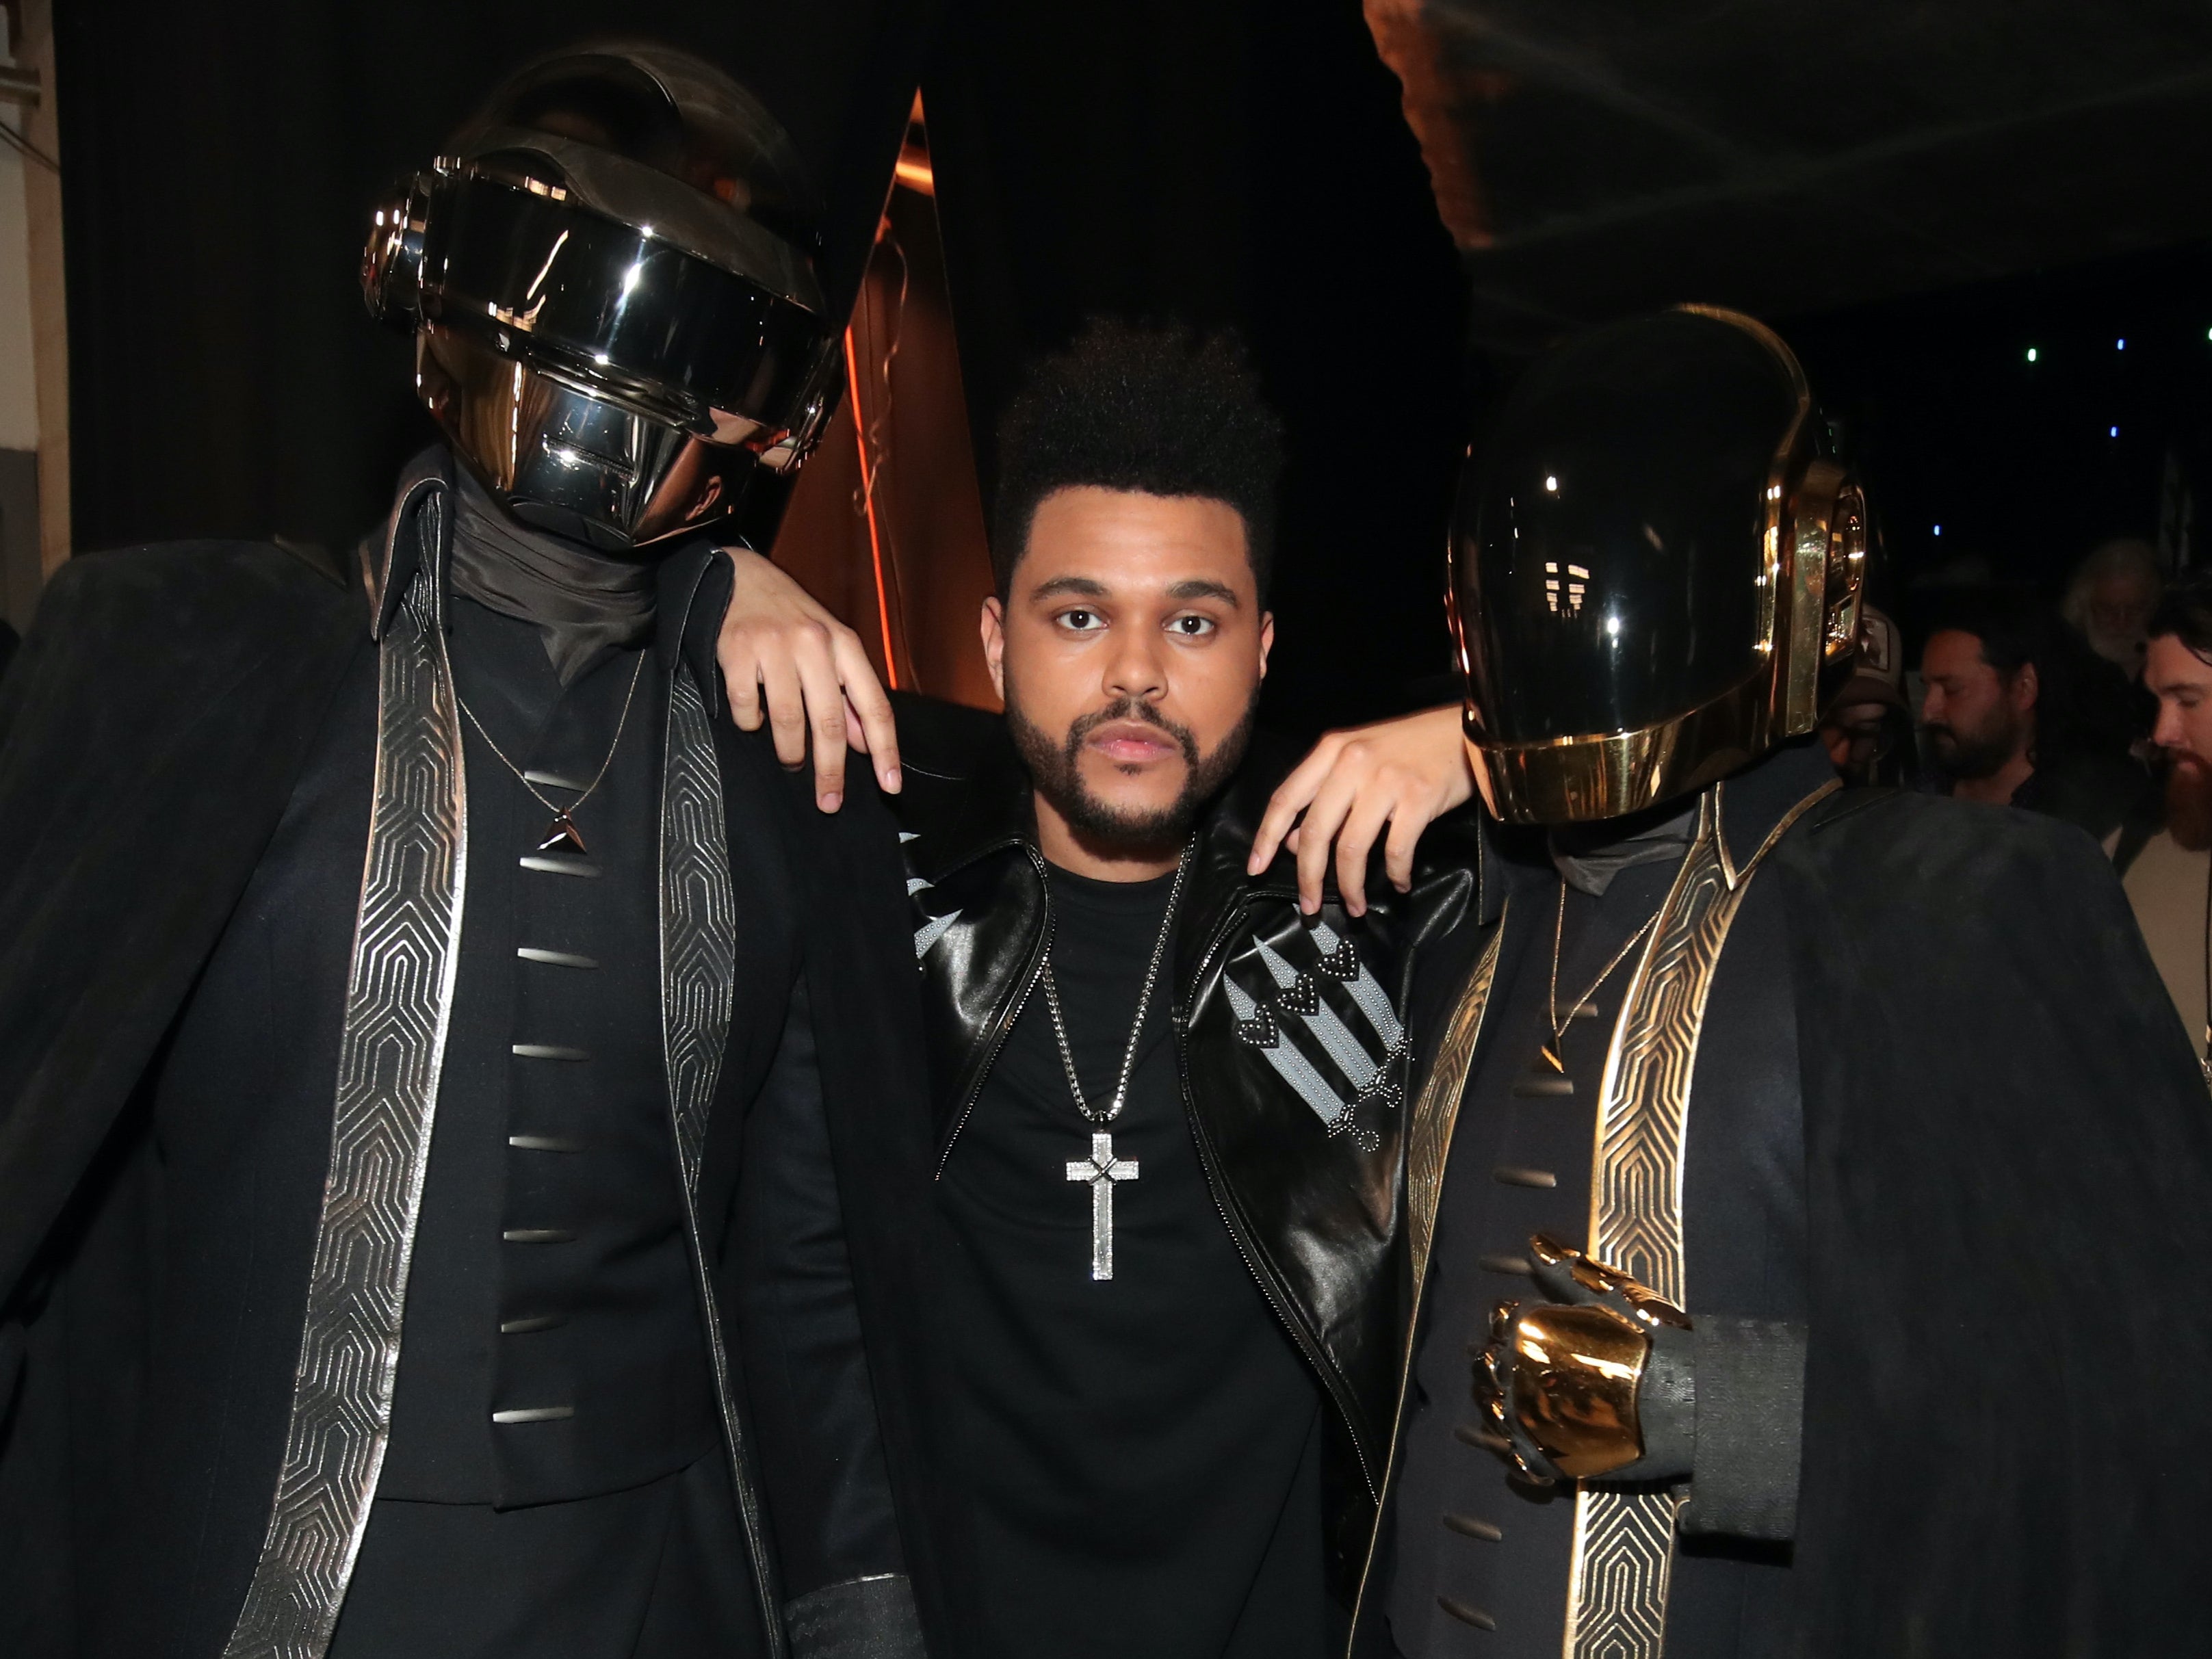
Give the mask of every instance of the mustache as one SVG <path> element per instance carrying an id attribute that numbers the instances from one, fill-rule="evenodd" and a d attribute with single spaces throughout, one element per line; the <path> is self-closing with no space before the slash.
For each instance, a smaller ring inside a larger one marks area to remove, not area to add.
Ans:
<path id="1" fill-rule="evenodd" d="M 1073 765 L 1086 737 L 1105 725 L 1120 721 L 1133 721 L 1152 726 L 1176 741 L 1188 766 L 1196 768 L 1200 758 L 1196 738 L 1188 727 L 1170 719 L 1147 701 L 1126 696 L 1105 708 L 1076 718 L 1070 726 L 1065 746 L 1068 760 Z"/>

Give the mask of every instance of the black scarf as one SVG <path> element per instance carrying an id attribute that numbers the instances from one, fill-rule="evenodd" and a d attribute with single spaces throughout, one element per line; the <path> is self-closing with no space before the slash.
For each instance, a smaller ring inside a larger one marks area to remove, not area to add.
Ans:
<path id="1" fill-rule="evenodd" d="M 456 511 L 450 575 L 454 588 L 489 609 L 536 625 L 562 685 L 568 686 L 605 648 L 637 646 L 650 635 L 654 617 L 657 559 L 641 554 L 614 556 L 521 524 L 502 510 L 465 467 L 456 465 Z"/>

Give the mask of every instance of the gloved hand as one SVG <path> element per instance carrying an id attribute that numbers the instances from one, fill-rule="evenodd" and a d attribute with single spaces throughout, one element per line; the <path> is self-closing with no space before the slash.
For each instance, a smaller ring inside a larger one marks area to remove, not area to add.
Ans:
<path id="1" fill-rule="evenodd" d="M 1531 1275 L 1549 1302 L 1534 1307 L 1504 1300 L 1493 1310 L 1488 1344 L 1475 1364 L 1475 1393 L 1492 1429 L 1510 1441 L 1512 1459 L 1523 1477 L 1545 1485 L 1560 1479 L 1637 1482 L 1680 1480 L 1691 1474 L 1695 1445 L 1694 1352 L 1689 1317 L 1629 1276 L 1544 1234 L 1530 1238 Z"/>

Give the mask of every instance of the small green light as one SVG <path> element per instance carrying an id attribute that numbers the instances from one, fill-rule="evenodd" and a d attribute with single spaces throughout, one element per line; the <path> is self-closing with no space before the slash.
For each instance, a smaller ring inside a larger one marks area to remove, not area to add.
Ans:
<path id="1" fill-rule="evenodd" d="M 2031 347 L 2027 349 L 2026 356 L 2027 361 L 2030 363 L 2035 363 L 2039 359 L 2039 351 L 2037 348 Z"/>

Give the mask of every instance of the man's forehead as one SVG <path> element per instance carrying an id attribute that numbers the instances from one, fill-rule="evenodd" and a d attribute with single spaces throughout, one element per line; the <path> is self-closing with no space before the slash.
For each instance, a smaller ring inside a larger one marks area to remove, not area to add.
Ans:
<path id="1" fill-rule="evenodd" d="M 2150 641 L 2144 667 L 2144 684 L 2155 693 L 2163 690 L 2212 685 L 2212 666 L 2176 635 L 2168 635 Z"/>
<path id="2" fill-rule="evenodd" d="M 1987 665 L 1982 654 L 1982 642 L 1979 636 L 1962 629 L 1943 629 L 1931 635 L 1923 649 L 1923 671 L 1934 672 L 1936 664 L 1951 673 Z"/>

